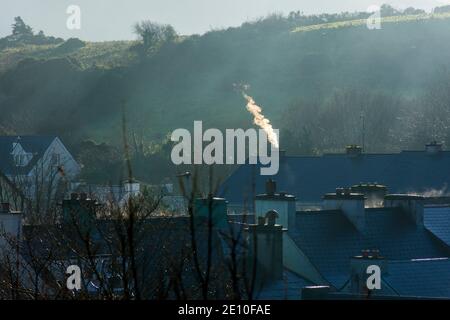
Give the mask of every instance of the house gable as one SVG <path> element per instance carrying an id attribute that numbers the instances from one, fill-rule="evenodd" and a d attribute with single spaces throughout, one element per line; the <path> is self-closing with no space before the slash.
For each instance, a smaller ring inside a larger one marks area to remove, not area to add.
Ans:
<path id="1" fill-rule="evenodd" d="M 46 168 L 53 165 L 63 168 L 65 172 L 68 176 L 76 176 L 80 171 L 80 166 L 73 157 L 58 137 L 52 136 L 0 136 L 0 171 L 5 175 L 9 177 L 22 176 L 29 176 L 36 173 L 36 170 L 40 168 Z"/>
<path id="2" fill-rule="evenodd" d="M 35 174 L 37 170 L 46 169 L 54 167 L 63 174 L 67 177 L 75 177 L 80 173 L 81 167 L 77 162 L 58 137 L 55 138 L 48 147 L 32 169 L 29 173 L 29 175 Z"/>

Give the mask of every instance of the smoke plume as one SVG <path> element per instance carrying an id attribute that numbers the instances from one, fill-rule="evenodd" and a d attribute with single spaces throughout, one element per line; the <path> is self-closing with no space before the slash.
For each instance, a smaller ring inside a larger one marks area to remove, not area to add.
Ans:
<path id="1" fill-rule="evenodd" d="M 448 189 L 447 185 L 446 184 L 440 189 L 428 189 L 422 192 L 408 192 L 409 195 L 413 195 L 427 197 L 448 197 L 450 196 L 450 192 Z"/>
<path id="2" fill-rule="evenodd" d="M 265 131 L 268 137 L 268 139 L 273 146 L 278 149 L 279 145 L 278 138 L 271 125 L 269 120 L 262 115 L 262 108 L 257 105 L 252 97 L 243 92 L 242 94 L 247 101 L 248 102 L 246 107 L 249 112 L 254 116 L 254 123 Z"/>

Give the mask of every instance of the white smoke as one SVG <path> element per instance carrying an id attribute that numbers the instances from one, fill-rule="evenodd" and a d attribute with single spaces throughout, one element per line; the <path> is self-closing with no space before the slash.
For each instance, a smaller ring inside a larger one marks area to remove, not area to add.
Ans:
<path id="1" fill-rule="evenodd" d="M 248 95 L 244 92 L 242 92 L 243 96 L 248 102 L 246 107 L 249 112 L 254 116 L 254 123 L 265 131 L 268 137 L 268 139 L 273 146 L 278 149 L 279 145 L 278 137 L 270 123 L 269 119 L 265 118 L 262 112 L 262 108 L 257 105 L 252 97 Z"/>
<path id="2" fill-rule="evenodd" d="M 447 185 L 445 185 L 440 189 L 428 189 L 422 192 L 412 191 L 414 192 L 409 192 L 406 194 L 411 195 L 427 197 L 446 197 L 450 196 L 450 192 L 448 189 Z"/>

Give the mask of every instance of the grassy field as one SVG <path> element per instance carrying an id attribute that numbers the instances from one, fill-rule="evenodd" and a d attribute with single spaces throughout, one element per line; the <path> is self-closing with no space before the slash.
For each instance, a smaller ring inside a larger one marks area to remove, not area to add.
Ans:
<path id="1" fill-rule="evenodd" d="M 342 21 L 336 22 L 305 26 L 298 27 L 293 29 L 292 32 L 307 32 L 320 30 L 335 29 L 361 26 L 366 25 L 367 21 L 366 19 L 358 19 L 354 20 Z M 443 13 L 441 14 L 425 14 L 413 15 L 395 16 L 385 17 L 381 19 L 381 24 L 390 23 L 397 23 L 414 22 L 426 20 L 439 19 L 446 19 L 450 18 L 450 13 Z"/>
<path id="2" fill-rule="evenodd" d="M 8 48 L 0 51 L 0 71 L 4 71 L 8 68 L 14 67 L 19 61 L 27 58 L 44 59 L 49 59 L 67 57 L 75 58 L 84 69 L 94 65 L 100 67 L 107 68 L 115 66 L 124 66 L 131 62 L 134 55 L 130 48 L 135 42 L 133 41 L 110 41 L 108 42 L 86 42 L 84 47 L 68 52 L 59 50 L 59 45 L 25 45 L 14 48 Z"/>

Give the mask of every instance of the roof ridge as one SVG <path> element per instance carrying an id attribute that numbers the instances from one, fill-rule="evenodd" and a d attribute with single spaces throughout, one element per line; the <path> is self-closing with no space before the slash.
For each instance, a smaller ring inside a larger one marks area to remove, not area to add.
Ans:
<path id="1" fill-rule="evenodd" d="M 326 210 L 298 210 L 297 209 L 296 214 L 328 214 L 341 213 L 342 211 L 343 210 L 335 209 L 328 209 Z"/>
<path id="2" fill-rule="evenodd" d="M 401 264 L 402 263 L 423 262 L 427 262 L 444 261 L 450 261 L 450 258 L 448 257 L 439 257 L 437 258 L 425 258 L 407 259 L 401 259 L 395 260 L 397 259 L 389 260 L 388 258 L 387 262 L 390 264 L 391 263 Z"/>

